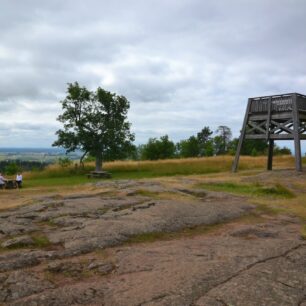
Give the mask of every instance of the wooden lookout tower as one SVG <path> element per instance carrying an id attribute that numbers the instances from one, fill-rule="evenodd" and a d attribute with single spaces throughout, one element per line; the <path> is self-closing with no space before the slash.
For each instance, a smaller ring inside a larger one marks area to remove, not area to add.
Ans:
<path id="1" fill-rule="evenodd" d="M 234 162 L 232 168 L 233 173 L 237 171 L 240 154 L 244 139 L 260 139 L 268 141 L 268 156 L 267 169 L 272 171 L 273 149 L 275 140 L 294 140 L 295 156 L 295 166 L 297 171 L 302 171 L 301 148 L 299 140 L 306 139 L 306 96 L 296 93 L 251 98 L 249 97 L 245 116 L 238 145 Z"/>

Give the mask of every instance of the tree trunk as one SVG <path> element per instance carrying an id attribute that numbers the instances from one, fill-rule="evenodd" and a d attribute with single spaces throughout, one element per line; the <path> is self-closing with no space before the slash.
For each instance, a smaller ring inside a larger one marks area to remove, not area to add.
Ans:
<path id="1" fill-rule="evenodd" d="M 82 156 L 81 155 L 80 161 L 80 165 L 82 168 L 83 169 L 84 169 L 84 165 L 83 160 L 84 158 L 88 152 L 86 150 Z"/>
<path id="2" fill-rule="evenodd" d="M 96 156 L 95 171 L 101 171 L 102 169 L 102 156 L 101 154 L 97 154 Z"/>

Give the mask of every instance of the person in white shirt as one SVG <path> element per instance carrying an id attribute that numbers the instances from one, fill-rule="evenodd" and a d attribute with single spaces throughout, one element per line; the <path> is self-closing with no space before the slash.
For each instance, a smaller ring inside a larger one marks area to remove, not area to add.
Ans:
<path id="1" fill-rule="evenodd" d="M 17 173 L 16 178 L 17 187 L 20 188 L 22 187 L 22 180 L 23 178 L 21 173 Z"/>
<path id="2" fill-rule="evenodd" d="M 0 173 L 0 187 L 2 190 L 5 186 L 6 179 L 3 177 L 2 173 Z"/>

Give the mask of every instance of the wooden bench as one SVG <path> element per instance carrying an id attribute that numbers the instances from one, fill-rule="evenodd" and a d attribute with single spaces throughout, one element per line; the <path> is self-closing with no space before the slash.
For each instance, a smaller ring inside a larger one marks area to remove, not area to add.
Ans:
<path id="1" fill-rule="evenodd" d="M 5 189 L 14 189 L 18 187 L 16 181 L 11 179 L 7 179 L 5 182 Z"/>
<path id="2" fill-rule="evenodd" d="M 109 172 L 105 171 L 91 171 L 88 175 L 87 173 L 87 177 L 90 178 L 111 178 L 111 174 Z"/>

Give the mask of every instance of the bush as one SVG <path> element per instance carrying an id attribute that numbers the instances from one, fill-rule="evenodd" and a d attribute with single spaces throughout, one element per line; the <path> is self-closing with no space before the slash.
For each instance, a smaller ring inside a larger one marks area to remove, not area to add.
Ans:
<path id="1" fill-rule="evenodd" d="M 145 160 L 151 160 L 166 159 L 173 158 L 175 155 L 176 147 L 174 143 L 169 139 L 168 135 L 163 136 L 159 138 L 161 139 L 151 138 L 149 139 L 148 143 L 143 146 L 141 154 L 142 154 L 141 158 Z"/>
<path id="2" fill-rule="evenodd" d="M 280 147 L 276 146 L 274 148 L 274 154 L 277 155 L 291 155 L 292 153 L 290 149 L 286 147 L 278 148 Z"/>
<path id="3" fill-rule="evenodd" d="M 19 171 L 20 171 L 19 167 L 18 166 L 15 162 L 11 162 L 13 163 L 9 163 L 5 168 L 5 173 L 8 175 L 14 175 Z"/>
<path id="4" fill-rule="evenodd" d="M 68 167 L 72 165 L 72 161 L 67 157 L 62 157 L 64 158 L 59 158 L 58 160 L 58 164 L 63 168 L 64 168 Z"/>

